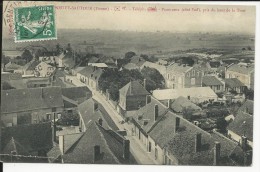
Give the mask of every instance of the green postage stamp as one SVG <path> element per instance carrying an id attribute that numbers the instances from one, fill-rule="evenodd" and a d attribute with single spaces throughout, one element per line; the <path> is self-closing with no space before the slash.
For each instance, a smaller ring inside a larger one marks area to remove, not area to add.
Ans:
<path id="1" fill-rule="evenodd" d="M 14 15 L 15 37 L 15 42 L 24 42 L 33 41 L 46 40 L 57 39 L 57 34 L 56 30 L 55 19 L 54 7 L 53 5 L 49 5 L 47 6 L 40 6 L 26 7 L 22 7 L 14 8 Z"/>

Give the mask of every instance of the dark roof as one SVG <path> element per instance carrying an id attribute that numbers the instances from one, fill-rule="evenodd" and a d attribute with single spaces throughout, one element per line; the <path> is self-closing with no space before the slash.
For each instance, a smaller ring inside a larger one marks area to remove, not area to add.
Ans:
<path id="1" fill-rule="evenodd" d="M 68 65 L 66 66 L 70 68 L 76 67 L 75 66 L 76 64 L 74 59 L 72 57 L 68 58 L 67 59 L 65 54 L 64 64 Z"/>
<path id="2" fill-rule="evenodd" d="M 174 101 L 171 105 L 171 109 L 175 111 L 176 112 L 182 112 L 183 110 L 183 108 L 189 108 L 195 111 L 200 110 L 201 110 L 201 108 L 195 104 L 193 103 L 189 100 L 188 99 L 181 96 L 176 99 Z"/>
<path id="3" fill-rule="evenodd" d="M 82 103 L 83 101 L 79 99 L 83 99 L 82 98 L 86 100 L 92 96 L 92 92 L 85 86 L 80 86 L 82 87 L 69 87 L 60 89 L 62 90 L 62 95 L 66 97 L 75 101 L 80 101 L 77 103 Z"/>
<path id="4" fill-rule="evenodd" d="M 141 95 L 149 95 L 150 93 L 137 81 L 131 81 L 119 90 L 120 94 L 124 95 L 125 96 Z"/>
<path id="5" fill-rule="evenodd" d="M 18 142 L 12 137 L 11 137 L 10 141 L 5 146 L 2 152 L 4 154 L 11 154 L 12 152 L 16 152 L 16 154 L 21 155 L 29 155 L 28 151 Z"/>
<path id="6" fill-rule="evenodd" d="M 247 99 L 244 103 L 244 104 L 237 110 L 242 111 L 246 113 L 250 113 L 248 114 L 253 115 L 254 111 L 254 101 L 252 100 Z"/>
<path id="7" fill-rule="evenodd" d="M 86 66 L 85 68 L 78 72 L 81 74 L 85 76 L 90 77 L 90 76 L 94 70 L 95 69 L 94 66 Z"/>
<path id="8" fill-rule="evenodd" d="M 118 130 L 118 128 L 115 124 L 114 122 L 108 114 L 101 104 L 100 104 L 95 100 L 92 98 L 91 98 L 87 100 L 80 104 L 79 103 L 78 109 L 80 113 L 80 115 L 84 122 L 87 128 L 89 122 L 94 121 L 98 121 L 99 118 L 102 118 L 103 120 L 103 126 L 106 128 L 111 128 L 114 130 Z M 94 110 L 94 106 L 95 102 L 98 106 L 97 110 Z"/>
<path id="9" fill-rule="evenodd" d="M 236 78 L 225 78 L 224 80 L 227 87 L 233 88 L 236 87 L 240 87 L 245 86 L 241 81 Z"/>
<path id="10" fill-rule="evenodd" d="M 249 114 L 242 111 L 238 111 L 238 113 L 233 122 L 230 123 L 228 127 L 228 130 L 230 130 L 238 135 L 243 136 L 245 134 L 246 137 L 251 141 L 253 141 L 253 116 Z"/>
<path id="11" fill-rule="evenodd" d="M 141 66 L 145 61 L 143 57 L 137 56 L 133 56 L 131 59 L 130 63 L 133 63 L 139 66 Z"/>
<path id="12" fill-rule="evenodd" d="M 9 113 L 27 111 L 39 109 L 63 107 L 63 102 L 62 98 L 61 89 L 60 87 L 43 87 L 45 88 L 15 89 L 7 90 L 3 90 L 1 93 L 1 113 Z"/>
<path id="13" fill-rule="evenodd" d="M 18 73 L 1 73 L 1 81 L 7 81 L 14 80 L 18 80 L 22 79 L 22 74 Z"/>
<path id="14" fill-rule="evenodd" d="M 130 70 L 139 69 L 139 65 L 138 67 L 135 63 L 128 63 L 122 67 L 128 70 Z"/>
<path id="15" fill-rule="evenodd" d="M 173 64 L 169 66 L 168 65 L 166 69 L 167 73 L 173 72 L 176 73 L 174 72 L 179 73 L 185 73 L 191 69 L 193 68 L 190 66 L 180 64 L 176 63 Z"/>
<path id="16" fill-rule="evenodd" d="M 34 60 L 33 60 L 29 62 L 24 66 L 25 71 L 26 70 L 35 70 L 35 67 L 42 62 Z"/>
<path id="17" fill-rule="evenodd" d="M 236 64 L 232 65 L 226 70 L 231 71 L 232 71 L 244 74 L 249 74 L 254 71 L 254 65 L 249 65 L 247 66 L 243 65 Z"/>
<path id="18" fill-rule="evenodd" d="M 121 136 L 112 130 L 108 130 L 104 128 L 95 122 L 91 122 L 88 127 L 85 133 L 67 150 L 63 156 L 63 159 L 65 163 L 71 163 L 90 164 L 94 164 L 93 160 L 94 156 L 94 146 L 99 145 L 100 147 L 101 155 L 99 159 L 94 163 L 96 164 L 131 164 L 136 163 L 131 154 L 130 155 L 130 159 L 131 160 L 127 161 L 123 158 L 123 140 L 125 140 L 125 138 Z M 67 137 L 66 135 L 65 138 Z"/>
<path id="19" fill-rule="evenodd" d="M 202 80 L 202 83 L 206 85 L 207 86 L 212 86 L 221 85 L 225 85 L 215 76 L 204 76 Z"/>
<path id="20" fill-rule="evenodd" d="M 133 118 L 138 124 L 145 132 L 149 132 L 152 128 L 157 122 L 160 118 L 168 112 L 168 109 L 163 106 L 165 105 L 154 99 L 156 98 L 151 97 L 151 102 L 149 103 L 145 106 L 141 108 L 137 111 L 135 116 L 133 116 Z M 155 105 L 158 105 L 158 117 L 156 121 L 154 119 L 154 110 Z"/>
<path id="21" fill-rule="evenodd" d="M 177 115 L 170 111 L 168 111 L 166 107 L 160 104 L 160 102 L 152 98 L 152 103 L 147 104 L 145 107 L 141 108 L 138 112 L 143 112 L 143 114 L 150 114 L 150 118 L 143 116 L 142 120 L 143 119 L 148 119 L 148 124 L 142 126 L 141 120 L 138 121 L 138 113 L 134 120 L 135 124 L 135 120 L 143 130 L 154 140 L 156 145 L 158 145 L 162 148 L 166 148 L 167 151 L 178 160 L 179 164 L 186 165 L 213 165 L 213 156 L 214 142 L 217 141 L 221 143 L 221 165 L 235 165 L 231 159 L 231 155 L 233 155 L 235 149 L 238 156 L 241 157 L 242 149 L 238 145 L 238 144 L 230 140 L 225 137 L 218 134 L 213 133 L 211 134 L 205 131 L 183 118 Z M 195 137 L 197 133 L 201 133 L 202 137 L 202 147 L 199 152 L 195 152 Z M 159 104 L 159 116 L 155 123 L 153 117 L 153 110 L 154 104 Z M 180 126 L 175 133 L 175 122 L 177 117 L 180 118 Z M 149 130 L 147 130 L 147 125 L 149 125 Z"/>
<path id="22" fill-rule="evenodd" d="M 1 140 L 2 145 L 7 145 L 10 141 L 12 137 L 13 137 L 15 141 L 21 145 L 25 150 L 29 152 L 41 150 L 45 149 L 46 150 L 51 149 L 53 144 L 52 139 L 52 130 L 51 123 L 49 122 L 47 123 L 43 123 L 24 125 L 20 125 L 11 127 L 7 127 L 3 128 L 2 127 Z"/>
<path id="23" fill-rule="evenodd" d="M 93 164 L 94 147 L 95 145 L 99 145 L 102 153 L 102 158 L 101 158 L 96 162 L 94 163 L 99 164 L 119 164 L 119 160 L 117 158 L 112 152 L 107 144 L 105 139 L 100 130 L 100 127 L 94 122 L 92 122 L 88 127 L 86 131 L 80 139 L 63 155 L 63 159 L 65 163 L 72 163 L 89 164 Z"/>
<path id="24" fill-rule="evenodd" d="M 93 79 L 97 81 L 98 81 L 103 72 L 103 70 L 99 68 L 95 70 L 91 73 L 94 74 L 90 77 Z"/>
<path id="25" fill-rule="evenodd" d="M 88 63 L 95 63 L 99 62 L 99 58 L 98 58 L 94 56 L 92 56 L 88 61 Z"/>

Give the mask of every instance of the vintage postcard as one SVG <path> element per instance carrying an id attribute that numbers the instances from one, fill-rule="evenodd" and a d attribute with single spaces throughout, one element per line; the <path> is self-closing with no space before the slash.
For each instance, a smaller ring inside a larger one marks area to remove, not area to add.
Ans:
<path id="1" fill-rule="evenodd" d="M 253 137 L 255 53 L 256 7 L 252 5 L 222 5 L 150 3 L 79 2 L 39 1 L 3 1 L 1 75 L 0 160 L 4 162 L 21 163 L 123 164 L 136 165 L 228 166 L 252 166 L 253 148 Z"/>

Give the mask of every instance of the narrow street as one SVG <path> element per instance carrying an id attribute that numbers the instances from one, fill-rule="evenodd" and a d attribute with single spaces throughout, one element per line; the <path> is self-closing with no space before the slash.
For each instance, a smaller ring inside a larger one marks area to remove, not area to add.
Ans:
<path id="1" fill-rule="evenodd" d="M 147 165 L 158 164 L 153 158 L 152 155 L 147 152 L 145 146 L 140 143 L 137 138 L 131 135 L 132 128 L 131 124 L 126 123 L 122 124 L 119 122 L 123 120 L 123 119 L 117 112 L 109 103 L 101 93 L 95 90 L 84 84 L 84 86 L 86 86 L 92 91 L 93 97 L 96 100 L 101 104 L 103 105 L 107 112 L 120 130 L 125 130 L 127 131 L 127 135 L 126 138 L 130 140 L 130 151 L 135 158 L 138 163 L 139 164 L 143 164 Z M 73 84 L 77 86 L 82 86 L 83 83 L 80 82 L 76 77 L 77 76 L 70 76 L 70 80 L 71 79 Z"/>

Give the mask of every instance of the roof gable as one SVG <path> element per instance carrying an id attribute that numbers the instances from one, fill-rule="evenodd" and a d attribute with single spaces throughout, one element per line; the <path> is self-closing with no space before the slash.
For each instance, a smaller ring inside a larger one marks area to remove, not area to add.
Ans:
<path id="1" fill-rule="evenodd" d="M 120 94 L 126 96 L 141 95 L 149 95 L 150 93 L 137 81 L 131 81 L 119 90 Z"/>
<path id="2" fill-rule="evenodd" d="M 204 76 L 202 79 L 203 84 L 207 85 L 208 86 L 225 85 L 215 76 Z"/>
<path id="3" fill-rule="evenodd" d="M 3 90 L 1 96 L 2 103 L 1 108 L 1 112 L 4 113 L 9 113 L 27 111 L 39 109 L 52 108 L 57 107 L 55 108 L 62 107 L 63 107 L 63 102 L 62 98 L 61 89 L 60 87 L 43 87 L 45 88 L 15 89 L 7 90 Z"/>

